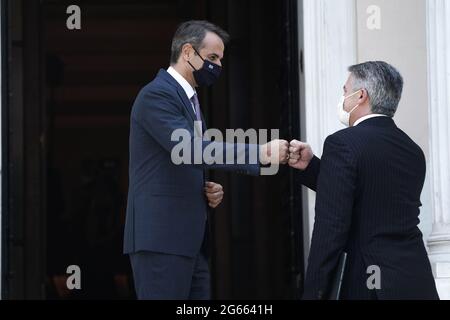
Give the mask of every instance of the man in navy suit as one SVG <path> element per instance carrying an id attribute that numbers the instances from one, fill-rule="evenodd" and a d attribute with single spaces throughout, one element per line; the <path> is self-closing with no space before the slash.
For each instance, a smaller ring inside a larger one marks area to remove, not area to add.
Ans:
<path id="1" fill-rule="evenodd" d="M 344 87 L 344 95 L 338 106 L 338 115 L 341 122 L 349 127 L 330 136 L 325 141 L 322 160 L 314 157 L 309 145 L 298 141 L 291 142 L 290 166 L 301 170 L 302 183 L 316 192 L 315 221 L 304 287 L 304 299 L 328 299 L 342 252 L 348 253 L 341 290 L 341 299 L 371 300 L 376 299 L 439 299 L 427 254 L 419 228 L 420 198 L 426 171 L 425 157 L 420 147 L 398 128 L 392 119 L 400 101 L 404 80 L 395 68 L 384 62 L 367 62 L 349 67 L 350 76 Z"/>
<path id="2" fill-rule="evenodd" d="M 215 207 L 222 201 L 223 191 L 219 184 L 205 181 L 204 169 L 218 169 L 256 176 L 260 174 L 260 164 L 288 163 L 288 141 L 276 140 L 260 146 L 222 143 L 203 140 L 202 135 L 206 128 L 196 90 L 197 86 L 210 86 L 218 79 L 221 69 L 221 61 L 228 36 L 222 29 L 206 21 L 189 21 L 180 25 L 173 38 L 171 51 L 171 66 L 167 70 L 160 70 L 156 78 L 140 91 L 133 106 L 131 116 L 130 142 L 129 186 L 124 243 L 124 253 L 129 254 L 133 271 L 136 291 L 138 299 L 210 299 L 209 271 L 207 260 L 207 206 Z M 192 139 L 191 150 L 183 150 L 183 157 L 191 155 L 193 160 L 176 165 L 172 153 L 178 142 L 173 140 L 173 133 L 181 130 L 188 133 Z M 195 145 L 200 145 L 200 152 L 211 146 L 227 160 L 226 164 L 195 159 Z M 256 154 L 258 160 L 251 164 L 250 157 Z M 233 154 L 232 164 L 228 163 L 229 154 Z"/>

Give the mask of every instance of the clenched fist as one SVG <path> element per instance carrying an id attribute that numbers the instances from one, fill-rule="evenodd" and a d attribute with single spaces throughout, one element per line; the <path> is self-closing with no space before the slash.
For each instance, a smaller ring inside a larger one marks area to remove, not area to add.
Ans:
<path id="1" fill-rule="evenodd" d="M 222 185 L 212 182 L 207 182 L 206 181 L 204 191 L 205 189 L 205 194 L 208 200 L 208 204 L 211 208 L 215 208 L 222 202 L 224 194 Z"/>
<path id="2" fill-rule="evenodd" d="M 289 157 L 289 145 L 288 141 L 284 140 L 274 140 L 270 142 L 261 146 L 260 149 L 260 160 L 261 164 L 265 165 L 272 164 L 287 164 Z"/>
<path id="3" fill-rule="evenodd" d="M 301 170 L 306 170 L 314 156 L 310 145 L 296 140 L 292 140 L 290 144 L 289 153 L 290 151 L 289 161 L 289 165 L 293 168 Z"/>

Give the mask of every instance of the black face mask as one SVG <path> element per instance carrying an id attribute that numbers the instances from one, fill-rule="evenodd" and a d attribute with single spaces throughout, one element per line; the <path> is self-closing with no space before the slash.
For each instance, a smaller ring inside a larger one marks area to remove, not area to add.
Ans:
<path id="1" fill-rule="evenodd" d="M 202 68 L 198 70 L 194 68 L 194 66 L 188 61 L 189 65 L 194 69 L 193 74 L 195 80 L 198 86 L 210 86 L 215 83 L 218 79 L 220 75 L 222 67 L 202 58 L 195 48 L 194 49 L 197 54 L 204 62 Z"/>

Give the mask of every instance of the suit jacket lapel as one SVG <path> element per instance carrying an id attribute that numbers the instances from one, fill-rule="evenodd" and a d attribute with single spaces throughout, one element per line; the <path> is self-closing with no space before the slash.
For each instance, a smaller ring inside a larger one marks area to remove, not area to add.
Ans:
<path id="1" fill-rule="evenodd" d="M 185 107 L 186 107 L 191 118 L 193 130 L 196 131 L 198 136 L 203 136 L 204 129 L 202 128 L 198 128 L 198 126 L 194 126 L 195 121 L 197 121 L 197 118 L 195 114 L 191 103 L 186 94 L 184 90 L 179 86 L 177 89 L 178 94 L 182 100 Z M 202 122 L 202 126 L 204 124 L 203 120 Z"/>
<path id="2" fill-rule="evenodd" d="M 177 88 L 177 92 L 179 96 L 183 102 L 184 106 L 186 107 L 188 112 L 191 117 L 192 121 L 196 121 L 196 116 L 192 107 L 192 105 L 181 86 L 178 86 Z"/>
<path id="3" fill-rule="evenodd" d="M 197 119 L 190 100 L 189 99 L 186 94 L 186 93 L 181 86 L 166 70 L 162 69 L 161 69 L 158 74 L 158 75 L 167 81 L 177 89 L 177 92 L 184 105 L 188 112 L 192 121 L 192 126 L 194 123 Z M 205 122 L 202 114 L 202 117 L 203 131 L 205 131 Z"/>
<path id="4" fill-rule="evenodd" d="M 185 92 L 181 86 L 166 70 L 162 69 L 159 70 L 158 77 L 160 77 L 170 84 L 171 85 L 175 87 L 179 96 L 193 121 L 195 121 L 196 117 L 190 101 L 189 100 Z"/>

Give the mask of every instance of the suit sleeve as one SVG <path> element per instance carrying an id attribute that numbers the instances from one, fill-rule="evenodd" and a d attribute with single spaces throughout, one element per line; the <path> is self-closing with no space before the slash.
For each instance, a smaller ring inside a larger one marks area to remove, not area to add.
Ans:
<path id="1" fill-rule="evenodd" d="M 356 165 L 355 156 L 345 141 L 336 134 L 327 138 L 324 147 L 324 153 L 321 161 L 320 170 L 317 186 L 315 220 L 305 284 L 304 299 L 323 299 L 327 298 L 333 277 L 341 254 L 345 248 L 351 223 L 356 181 Z"/>
<path id="2" fill-rule="evenodd" d="M 320 170 L 320 165 L 321 161 L 318 157 L 314 156 L 307 168 L 303 171 L 299 171 L 298 176 L 299 174 L 300 183 L 305 186 L 314 191 L 318 190 L 317 189 L 317 183 Z"/>
<path id="3" fill-rule="evenodd" d="M 136 111 L 134 115 L 136 121 L 163 147 L 167 152 L 171 153 L 173 149 L 180 141 L 172 141 L 172 133 L 176 130 L 183 129 L 187 132 L 192 132 L 192 127 L 188 119 L 184 116 L 179 104 L 174 99 L 170 94 L 163 91 L 149 90 L 144 92 L 137 98 Z M 259 146 L 248 144 L 235 144 L 206 141 L 199 137 L 191 137 L 190 149 L 191 159 L 190 157 L 191 164 L 197 166 L 201 169 L 216 169 L 241 173 L 256 176 L 260 174 L 259 155 Z M 224 160 L 229 152 L 233 154 L 233 164 L 226 164 L 225 160 L 224 164 L 208 163 L 204 161 L 203 157 L 200 157 L 200 163 L 194 157 L 196 145 L 203 151 L 208 147 L 215 150 Z M 250 154 L 255 155 L 255 160 L 250 165 Z"/>

